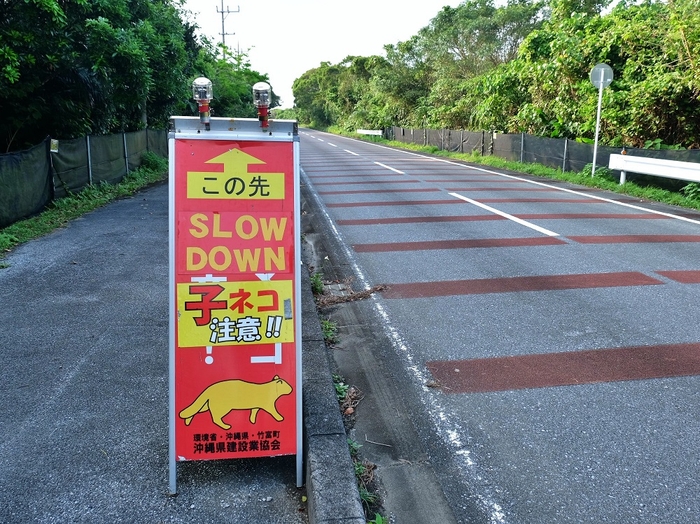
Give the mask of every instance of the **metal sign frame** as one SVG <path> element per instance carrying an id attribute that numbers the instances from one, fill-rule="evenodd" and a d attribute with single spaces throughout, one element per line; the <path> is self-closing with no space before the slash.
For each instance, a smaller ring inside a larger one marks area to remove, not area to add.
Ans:
<path id="1" fill-rule="evenodd" d="M 257 119 L 212 118 L 207 127 L 196 117 L 171 117 L 169 147 L 169 491 L 177 494 L 177 461 L 256 457 L 296 454 L 297 486 L 303 485 L 301 313 L 301 283 L 299 134 L 296 120 L 273 120 L 264 131 Z M 191 452 L 183 442 L 191 437 L 195 445 Z M 295 377 L 290 385 L 278 370 Z M 234 418 L 244 430 L 236 431 Z M 264 242 L 278 241 L 274 248 Z M 294 421 L 288 419 L 293 405 Z M 255 368 L 254 377 L 244 376 Z"/>

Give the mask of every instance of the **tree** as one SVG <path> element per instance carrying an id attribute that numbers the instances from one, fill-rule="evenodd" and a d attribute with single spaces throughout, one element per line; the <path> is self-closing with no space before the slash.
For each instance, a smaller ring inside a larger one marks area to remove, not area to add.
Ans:
<path id="1" fill-rule="evenodd" d="M 89 72 L 78 68 L 67 71 L 62 69 L 66 54 L 70 55 L 68 36 L 68 17 L 58 1 L 54 0 L 4 1 L 4 11 L 0 19 L 0 105 L 3 115 L 0 125 L 0 135 L 5 149 L 9 149 L 15 142 L 27 146 L 26 138 L 44 113 L 49 110 L 51 94 L 56 88 L 63 89 L 85 96 L 96 87 Z M 74 111 L 77 107 L 73 100 L 52 108 L 55 112 L 65 113 L 66 122 L 77 123 Z M 86 2 L 82 0 L 64 2 L 65 9 L 81 8 Z"/>
<path id="2" fill-rule="evenodd" d="M 600 140 L 607 144 L 640 146 L 659 140 L 668 145 L 700 146 L 700 14 L 697 0 L 622 0 L 608 13 L 602 12 L 608 0 L 552 0 L 549 4 L 520 0 L 513 0 L 498 9 L 491 0 L 468 0 L 456 7 L 445 7 L 417 34 L 403 42 L 385 46 L 386 57 L 348 57 L 338 65 L 325 64 L 308 72 L 295 82 L 298 112 L 313 122 L 351 129 L 359 127 L 416 126 L 519 132 L 576 139 L 594 138 L 598 91 L 589 81 L 589 72 L 599 62 L 610 64 L 616 77 L 612 85 L 604 90 Z"/>
<path id="3" fill-rule="evenodd" d="M 170 115 L 187 107 L 191 81 L 204 53 L 213 52 L 206 44 L 198 41 L 194 32 L 196 27 L 183 21 L 177 0 L 10 0 L 4 2 L 0 23 L 0 108 L 4 117 L 0 121 L 0 139 L 5 150 L 22 148 L 36 143 L 48 135 L 63 138 L 141 129 L 146 125 L 164 128 Z M 242 65 L 237 72 L 252 79 L 263 78 L 262 74 L 249 75 L 250 68 Z"/>
<path id="4" fill-rule="evenodd" d="M 346 66 L 338 65 L 332 65 L 327 62 L 322 62 L 319 67 L 306 72 L 293 83 L 293 93 L 295 100 L 295 105 L 299 110 L 299 114 L 302 121 L 311 123 L 316 126 L 325 127 L 336 123 L 340 112 L 338 108 L 338 96 L 339 76 Z"/>
<path id="5" fill-rule="evenodd" d="M 550 0 L 551 16 L 552 20 L 564 20 L 569 17 L 576 14 L 593 16 L 601 13 L 611 2 L 611 0 Z"/>
<path id="6" fill-rule="evenodd" d="M 221 54 L 221 58 L 214 58 L 214 54 L 208 53 L 204 61 L 205 65 L 197 76 L 205 76 L 212 81 L 214 98 L 212 102 L 212 115 L 217 116 L 235 118 L 249 118 L 256 117 L 257 113 L 253 101 L 252 86 L 258 82 L 269 82 L 268 76 L 252 70 L 246 53 L 232 53 L 228 51 Z M 271 92 L 270 109 L 279 105 L 279 96 Z"/>

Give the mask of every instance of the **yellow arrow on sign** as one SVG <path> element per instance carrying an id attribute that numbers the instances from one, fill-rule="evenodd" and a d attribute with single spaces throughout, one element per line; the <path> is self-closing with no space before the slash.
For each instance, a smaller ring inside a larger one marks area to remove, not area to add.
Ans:
<path id="1" fill-rule="evenodd" d="M 187 198 L 256 200 L 265 199 L 284 199 L 285 195 L 284 186 L 284 173 L 248 173 L 249 165 L 258 165 L 267 163 L 238 149 L 232 149 L 205 162 L 211 164 L 224 164 L 223 172 L 187 172 Z"/>
<path id="2" fill-rule="evenodd" d="M 224 153 L 205 162 L 208 163 L 224 164 L 226 168 L 232 168 L 233 170 L 247 172 L 247 166 L 253 164 L 265 164 L 265 162 L 251 155 L 246 153 L 239 149 L 232 149 Z"/>

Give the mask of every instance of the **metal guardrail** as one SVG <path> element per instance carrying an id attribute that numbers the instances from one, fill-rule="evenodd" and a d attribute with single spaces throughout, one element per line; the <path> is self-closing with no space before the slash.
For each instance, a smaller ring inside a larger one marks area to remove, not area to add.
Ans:
<path id="1" fill-rule="evenodd" d="M 627 172 L 637 173 L 698 183 L 700 180 L 700 163 L 679 161 L 673 160 L 641 157 L 618 154 L 612 154 L 609 160 L 609 169 L 620 170 L 620 185 L 625 184 Z"/>

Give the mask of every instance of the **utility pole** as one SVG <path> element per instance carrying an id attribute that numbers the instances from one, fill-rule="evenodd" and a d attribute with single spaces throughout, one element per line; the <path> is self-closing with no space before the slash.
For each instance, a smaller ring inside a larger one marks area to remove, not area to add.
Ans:
<path id="1" fill-rule="evenodd" d="M 224 2 L 225 1 L 221 0 L 221 10 L 217 5 L 217 13 L 221 13 L 221 22 L 222 28 L 220 34 L 222 38 L 222 45 L 224 48 L 223 54 L 225 59 L 225 35 L 233 35 L 236 33 L 227 33 L 225 29 L 225 20 L 228 14 L 232 13 L 236 13 L 240 12 L 240 7 L 239 5 L 235 11 L 231 11 L 228 6 L 224 10 Z"/>

